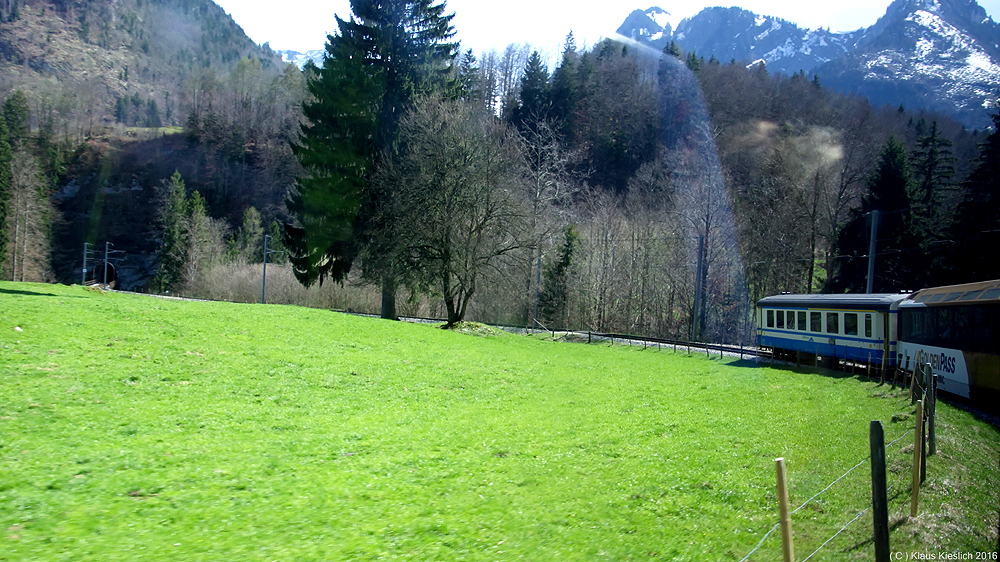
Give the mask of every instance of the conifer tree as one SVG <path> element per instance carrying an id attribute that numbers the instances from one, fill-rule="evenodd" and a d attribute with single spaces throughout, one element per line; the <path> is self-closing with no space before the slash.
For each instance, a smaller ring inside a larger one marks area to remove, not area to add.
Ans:
<path id="1" fill-rule="evenodd" d="M 570 224 L 564 230 L 564 241 L 558 255 L 558 259 L 547 268 L 545 274 L 545 282 L 539 298 L 539 305 L 541 314 L 550 328 L 567 328 L 569 289 L 570 278 L 574 264 L 574 255 L 580 244 L 580 236 L 574 224 Z"/>
<path id="2" fill-rule="evenodd" d="M 29 136 L 30 128 L 30 110 L 26 95 L 22 91 L 17 90 L 6 99 L 3 105 L 3 116 L 6 120 L 11 147 L 15 150 L 23 146 Z"/>
<path id="3" fill-rule="evenodd" d="M 386 217 L 367 185 L 382 155 L 395 142 L 399 122 L 416 97 L 439 88 L 449 89 L 458 45 L 448 42 L 455 35 L 443 3 L 433 5 L 432 0 L 351 0 L 353 16 L 347 21 L 337 18 L 338 34 L 328 36 L 322 69 L 311 67 L 308 88 L 312 98 L 302 106 L 308 122 L 293 150 L 306 172 L 286 205 L 295 222 L 286 226 L 285 242 L 298 280 L 308 286 L 327 277 L 342 282 L 362 249 L 366 249 L 365 272 L 369 278 L 381 277 L 384 317 L 395 317 L 394 297 L 397 281 L 390 248 L 375 235 L 388 230 L 372 223 L 375 217 Z"/>
<path id="4" fill-rule="evenodd" d="M 175 171 L 169 180 L 164 180 L 158 190 L 159 205 L 157 218 L 161 236 L 159 253 L 160 265 L 153 283 L 159 290 L 177 289 L 184 280 L 184 268 L 187 250 L 187 241 L 185 223 L 187 208 L 186 186 L 179 171 Z"/>
<path id="5" fill-rule="evenodd" d="M 937 229 L 938 225 L 932 224 L 938 213 L 936 201 L 942 190 L 947 187 L 955 173 L 954 158 L 951 151 L 952 142 L 941 136 L 936 119 L 932 124 L 929 133 L 918 138 L 916 147 L 912 155 L 914 178 L 912 197 L 915 220 L 919 221 L 918 233 L 925 237 L 931 237 L 938 234 Z"/>
<path id="6" fill-rule="evenodd" d="M 564 138 L 572 138 L 572 114 L 576 109 L 579 99 L 577 72 L 577 64 L 579 59 L 572 31 L 567 36 L 561 62 L 552 77 L 551 98 L 551 113 L 558 129 L 562 134 Z"/>
<path id="7" fill-rule="evenodd" d="M 854 211 L 852 219 L 844 226 L 838 237 L 836 254 L 840 260 L 835 276 L 829 280 L 828 292 L 864 292 L 866 287 L 870 226 L 874 210 L 879 211 L 874 283 L 872 288 L 876 292 L 894 291 L 912 288 L 914 269 L 915 248 L 909 247 L 913 242 L 910 232 L 910 215 L 911 211 L 909 195 L 913 188 L 913 178 L 905 146 L 895 136 L 891 136 L 882 147 L 875 168 L 866 181 L 868 189 L 860 208 Z"/>
<path id="8" fill-rule="evenodd" d="M 7 218 L 11 193 L 13 153 L 9 141 L 9 134 L 5 117 L 0 114 L 0 267 L 6 259 L 6 252 L 8 239 L 7 230 Z"/>
<path id="9" fill-rule="evenodd" d="M 993 259 L 983 259 L 985 248 L 1000 248 L 1000 112 L 991 115 L 994 124 L 993 131 L 980 147 L 980 155 L 975 168 L 963 185 L 965 191 L 963 201 L 959 204 L 950 233 L 951 239 L 955 241 L 955 251 L 950 255 L 954 261 L 953 271 L 960 272 L 948 282 L 957 283 L 973 282 L 1000 278 L 1000 261 Z"/>
<path id="10" fill-rule="evenodd" d="M 549 75 L 538 51 L 534 51 L 529 59 L 525 68 L 525 72 L 521 79 L 519 103 L 514 113 L 514 122 L 520 130 L 531 130 L 539 122 L 549 118 L 551 107 L 549 80 Z"/>
<path id="11" fill-rule="evenodd" d="M 939 284 L 947 277 L 951 264 L 950 256 L 952 249 L 944 237 L 951 218 L 943 212 L 943 195 L 955 173 L 954 158 L 951 151 L 952 142 L 942 136 L 935 119 L 926 135 L 919 136 L 911 157 L 913 163 L 914 179 L 910 196 L 912 210 L 910 227 L 911 235 L 923 258 L 922 266 L 914 271 L 914 286 L 928 286 Z"/>

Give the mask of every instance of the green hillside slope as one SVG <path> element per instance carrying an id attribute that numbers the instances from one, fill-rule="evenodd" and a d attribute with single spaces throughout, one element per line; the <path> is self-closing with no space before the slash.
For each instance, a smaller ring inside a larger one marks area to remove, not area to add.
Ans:
<path id="1" fill-rule="evenodd" d="M 305 308 L 179 301 L 58 286 L 0 283 L 0 560 L 363 560 L 408 558 L 426 560 L 603 560 L 607 559 L 740 560 L 777 521 L 773 459 L 787 459 L 792 503 L 800 505 L 868 455 L 868 421 L 882 420 L 889 438 L 905 436 L 912 423 L 907 397 L 862 379 L 766 368 L 663 351 L 553 342 L 507 334 L 484 337 Z M 901 550 L 988 550 L 996 545 L 999 433 L 963 411 L 939 405 L 939 455 L 930 458 L 919 518 L 894 521 L 893 548 Z M 806 556 L 870 503 L 869 468 L 864 464 L 792 517 L 798 552 Z M 869 514 L 821 550 L 814 560 L 871 560 Z M 889 447 L 891 513 L 908 505 L 910 436 Z M 781 539 L 774 532 L 753 559 L 778 559 Z"/>

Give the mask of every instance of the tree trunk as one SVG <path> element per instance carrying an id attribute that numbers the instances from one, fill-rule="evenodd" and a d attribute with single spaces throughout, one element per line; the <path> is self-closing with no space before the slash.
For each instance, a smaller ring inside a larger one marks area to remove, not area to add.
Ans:
<path id="1" fill-rule="evenodd" d="M 385 319 L 398 320 L 396 312 L 396 294 L 397 286 L 395 278 L 389 275 L 384 275 L 382 281 L 381 312 L 381 317 Z"/>

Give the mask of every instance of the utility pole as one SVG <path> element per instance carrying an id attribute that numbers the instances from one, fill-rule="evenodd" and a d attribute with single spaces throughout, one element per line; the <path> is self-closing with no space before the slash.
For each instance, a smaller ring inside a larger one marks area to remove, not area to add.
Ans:
<path id="1" fill-rule="evenodd" d="M 879 211 L 874 209 L 871 213 L 871 221 L 870 240 L 868 258 L 868 265 L 866 291 L 869 294 L 873 292 L 874 270 L 875 264 L 876 242 L 877 227 L 879 219 Z"/>
<path id="2" fill-rule="evenodd" d="M 542 258 L 542 246 L 541 248 L 542 241 L 541 237 L 539 237 L 536 279 L 536 288 L 534 302 L 533 320 L 532 329 L 538 324 L 538 311 L 540 295 L 540 291 Z"/>
<path id="3" fill-rule="evenodd" d="M 696 273 L 695 300 L 693 313 L 692 340 L 696 341 L 700 341 L 702 328 L 701 323 L 702 313 L 703 280 L 705 236 L 699 234 L 698 241 L 698 251 Z"/>
<path id="4" fill-rule="evenodd" d="M 283 253 L 283 251 L 277 250 L 268 250 L 268 241 L 270 237 L 269 235 L 264 235 L 263 262 L 262 285 L 261 300 L 261 304 L 265 304 L 266 275 L 267 258 L 269 254 L 278 254 Z"/>
<path id="5" fill-rule="evenodd" d="M 106 241 L 105 245 L 104 266 L 103 284 L 106 286 L 107 285 L 108 269 L 108 260 L 109 248 L 112 244 Z"/>
<path id="6" fill-rule="evenodd" d="M 88 254 L 92 251 L 87 247 L 91 245 L 89 242 L 85 242 L 83 252 L 83 263 L 82 270 L 81 285 L 85 285 L 86 283 L 87 266 Z"/>

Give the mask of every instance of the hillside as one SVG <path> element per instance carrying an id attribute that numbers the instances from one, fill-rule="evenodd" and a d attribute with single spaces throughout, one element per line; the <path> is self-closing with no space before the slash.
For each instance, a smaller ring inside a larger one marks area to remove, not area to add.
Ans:
<path id="1" fill-rule="evenodd" d="M 552 342 L 506 334 L 485 337 L 296 307 L 202 303 L 91 291 L 78 287 L 0 282 L 0 514 L 6 558 L 20 559 L 143 560 L 350 560 L 403 557 L 440 560 L 669 558 L 676 560 L 740 560 L 776 522 L 773 458 L 787 459 L 792 504 L 801 505 L 868 455 L 868 421 L 882 420 L 888 438 L 905 438 L 888 447 L 893 548 L 905 551 L 986 551 L 995 544 L 998 433 L 966 412 L 941 403 L 938 410 L 938 455 L 929 458 L 918 518 L 898 517 L 908 506 L 911 410 L 905 395 L 860 378 L 767 368 L 664 351 Z M 868 469 L 863 465 L 793 517 L 797 549 L 808 555 L 870 503 Z M 871 519 L 862 518 L 817 554 L 819 561 L 870 560 Z M 779 558 L 780 538 L 773 532 L 753 559 Z"/>
<path id="2" fill-rule="evenodd" d="M 106 241 L 125 253 L 120 266 L 119 287 L 142 288 L 157 271 L 156 189 L 175 170 L 183 173 L 189 192 L 199 191 L 212 215 L 239 222 L 244 209 L 255 205 L 269 222 L 283 215 L 283 198 L 292 180 L 294 163 L 286 142 L 296 133 L 304 80 L 300 72 L 265 46 L 256 46 L 221 8 L 210 0 L 104 0 L 81 2 L 54 0 L 17 0 L 0 7 L 0 88 L 3 99 L 16 90 L 25 94 L 37 161 L 53 185 L 49 188 L 58 218 L 51 222 L 53 278 L 68 281 L 80 278 L 80 252 L 84 243 L 103 247 Z"/>
<path id="3" fill-rule="evenodd" d="M 257 58 L 265 68 L 280 69 L 282 60 L 268 48 L 255 45 L 223 10 L 210 0 L 101 0 L 84 2 L 64 0 L 11 0 L 0 15 L 0 91 L 24 90 L 30 96 L 36 120 L 70 118 L 73 122 L 64 127 L 79 139 L 117 122 L 149 126 L 151 121 L 168 125 L 183 124 L 198 93 L 193 79 L 209 67 L 218 72 L 229 72 L 242 58 Z M 124 109 L 124 116 L 118 100 L 127 100 Z"/>

